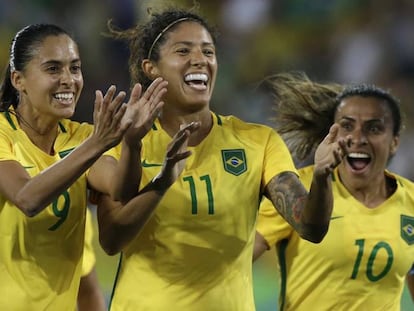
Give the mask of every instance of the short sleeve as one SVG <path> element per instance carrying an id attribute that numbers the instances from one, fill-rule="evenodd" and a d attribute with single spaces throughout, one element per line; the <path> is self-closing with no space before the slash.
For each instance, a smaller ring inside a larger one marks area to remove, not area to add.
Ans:
<path id="1" fill-rule="evenodd" d="M 290 236 L 293 230 L 293 229 L 284 219 L 277 211 L 270 200 L 264 197 L 260 205 L 258 217 L 256 227 L 257 232 L 261 234 L 264 238 L 270 247 L 272 247 L 278 242 Z"/>
<path id="2" fill-rule="evenodd" d="M 113 157 L 114 158 L 117 160 L 121 159 L 120 158 L 121 151 L 121 147 L 122 143 L 119 143 L 119 144 L 105 152 L 104 155 Z"/>
<path id="3" fill-rule="evenodd" d="M 264 156 L 264 167 L 263 178 L 263 185 L 267 185 L 273 177 L 283 172 L 288 171 L 295 172 L 293 173 L 298 174 L 295 167 L 292 157 L 285 143 L 281 137 L 275 131 L 271 130 L 269 136 Z"/>
<path id="4" fill-rule="evenodd" d="M 18 161 L 13 151 L 14 145 L 12 139 L 7 134 L 7 133 L 2 130 L 0 130 L 0 161 L 12 160 L 17 161 Z"/>

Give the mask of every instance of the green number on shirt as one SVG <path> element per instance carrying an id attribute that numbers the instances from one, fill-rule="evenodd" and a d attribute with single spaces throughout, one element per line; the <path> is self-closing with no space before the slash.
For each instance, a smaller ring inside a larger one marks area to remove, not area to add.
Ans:
<path id="1" fill-rule="evenodd" d="M 208 214 L 210 215 L 214 214 L 214 200 L 212 190 L 212 186 L 211 181 L 209 175 L 205 175 L 200 177 L 200 180 L 205 182 L 206 186 L 206 190 L 208 199 Z M 198 206 L 196 190 L 194 179 L 192 176 L 187 176 L 189 177 L 184 177 L 183 180 L 189 183 L 190 188 L 190 192 L 192 204 L 192 214 L 198 214 Z"/>
<path id="2" fill-rule="evenodd" d="M 378 242 L 373 248 L 369 256 L 367 264 L 366 275 L 369 280 L 373 282 L 377 281 L 381 279 L 390 271 L 393 261 L 393 252 L 391 247 L 388 243 L 384 242 Z M 357 258 L 356 258 L 353 271 L 350 279 L 356 279 L 364 252 L 364 247 L 365 239 L 360 239 L 355 241 L 355 245 L 357 245 L 359 249 L 358 250 Z M 388 256 L 386 265 L 382 271 L 376 275 L 374 274 L 373 269 L 374 264 L 377 254 L 381 249 L 385 250 Z"/>
<path id="3" fill-rule="evenodd" d="M 52 205 L 52 209 L 55 216 L 59 218 L 59 220 L 52 226 L 47 230 L 54 231 L 61 226 L 61 225 L 66 219 L 68 215 L 70 204 L 70 198 L 69 193 L 65 190 L 60 196 L 53 201 Z M 63 208 L 59 210 L 59 203 L 58 205 L 59 200 L 62 196 L 63 200 Z"/>

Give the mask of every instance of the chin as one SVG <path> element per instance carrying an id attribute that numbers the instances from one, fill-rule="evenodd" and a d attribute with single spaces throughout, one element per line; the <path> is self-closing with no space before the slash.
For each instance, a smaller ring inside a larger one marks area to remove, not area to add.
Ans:
<path id="1" fill-rule="evenodd" d="M 65 118 L 65 119 L 73 117 L 73 116 L 75 112 L 75 110 L 73 109 L 64 109 L 64 111 L 62 111 L 61 115 L 60 113 L 61 118 Z"/>

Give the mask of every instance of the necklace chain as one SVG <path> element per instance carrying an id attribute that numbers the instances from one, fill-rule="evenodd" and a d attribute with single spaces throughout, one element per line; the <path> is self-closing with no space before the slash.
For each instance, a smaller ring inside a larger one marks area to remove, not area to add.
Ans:
<path id="1" fill-rule="evenodd" d="M 22 124 L 29 128 L 33 131 L 40 136 L 44 136 L 47 135 L 40 132 L 35 128 L 27 121 L 23 118 L 21 114 L 16 111 L 10 111 L 11 113 L 15 115 L 20 125 L 21 124 Z"/>

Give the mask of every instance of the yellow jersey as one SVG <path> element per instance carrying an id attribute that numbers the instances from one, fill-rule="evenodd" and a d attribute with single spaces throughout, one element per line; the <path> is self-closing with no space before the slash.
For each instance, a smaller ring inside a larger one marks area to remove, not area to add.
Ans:
<path id="1" fill-rule="evenodd" d="M 55 310 L 75 310 L 76 302 L 81 271 L 84 240 L 86 199 L 86 177 L 84 173 L 75 183 L 66 190 L 51 204 L 36 216 L 30 218 L 26 216 L 14 205 L 0 194 L 0 273 L 1 277 L 0 286 L 0 305 L 2 310 L 24 311 Z M 54 145 L 56 155 L 46 154 L 34 145 L 19 126 L 14 114 L 8 112 L 0 113 L 0 161 L 12 160 L 17 161 L 26 169 L 30 176 L 35 176 L 68 154 L 91 134 L 93 129 L 91 125 L 68 120 L 64 120 L 59 123 L 59 132 Z"/>
<path id="2" fill-rule="evenodd" d="M 187 160 L 183 173 L 167 192 L 140 234 L 125 248 L 122 254 L 111 303 L 111 310 L 116 311 L 140 310 L 221 311 L 250 311 L 255 310 L 252 285 L 252 254 L 255 231 L 255 223 L 260 200 L 264 186 L 276 175 L 285 171 L 296 171 L 289 152 L 281 137 L 269 127 L 244 122 L 233 116 L 220 116 L 212 114 L 213 126 L 207 137 L 197 146 L 188 148 L 193 152 Z M 142 186 L 148 183 L 159 172 L 165 157 L 167 146 L 171 139 L 156 120 L 152 129 L 144 138 L 141 157 L 143 169 Z"/>
<path id="3" fill-rule="evenodd" d="M 287 311 L 329 311 L 351 311 L 370 310 L 399 311 L 405 277 L 414 263 L 414 183 L 402 177 L 386 171 L 387 175 L 396 180 L 397 186 L 395 193 L 379 206 L 375 208 L 368 208 L 354 198 L 343 185 L 335 171 L 333 178 L 334 207 L 328 232 L 321 244 L 314 244 L 300 238 L 297 234 L 276 211 L 269 201 L 264 200 L 260 207 L 257 225 L 257 230 L 266 240 L 270 246 L 276 245 L 281 283 L 279 300 L 280 310 Z M 313 173 L 313 166 L 299 170 L 301 180 L 309 189 Z"/>

